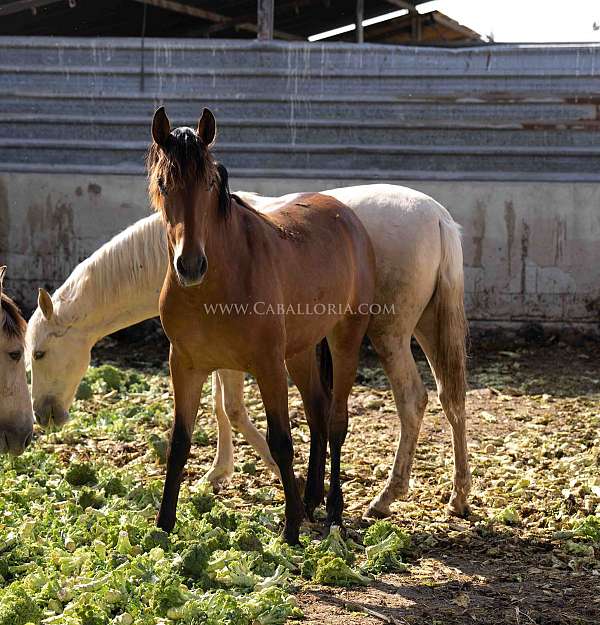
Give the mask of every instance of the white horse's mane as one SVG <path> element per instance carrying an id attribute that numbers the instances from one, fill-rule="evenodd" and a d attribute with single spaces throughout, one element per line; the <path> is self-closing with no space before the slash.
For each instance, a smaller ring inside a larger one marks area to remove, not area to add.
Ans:
<path id="1" fill-rule="evenodd" d="M 67 317 L 76 316 L 80 305 L 93 305 L 104 306 L 116 296 L 120 296 L 127 292 L 146 289 L 156 285 L 158 276 L 165 273 L 165 260 L 167 256 L 166 239 L 159 215 L 151 215 L 134 223 L 102 246 L 75 268 L 65 282 L 53 295 L 57 316 L 61 317 L 61 310 Z"/>

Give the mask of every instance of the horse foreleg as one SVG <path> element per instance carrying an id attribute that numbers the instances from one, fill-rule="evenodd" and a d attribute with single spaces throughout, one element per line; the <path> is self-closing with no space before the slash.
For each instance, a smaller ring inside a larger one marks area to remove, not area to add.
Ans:
<path id="1" fill-rule="evenodd" d="M 370 338 L 381 360 L 382 364 L 391 384 L 397 411 L 401 424 L 401 430 L 393 465 L 384 488 L 371 502 L 367 512 L 368 516 L 381 517 L 390 515 L 390 503 L 407 494 L 412 466 L 419 433 L 427 402 L 427 393 L 417 369 L 410 347 L 410 335 L 405 337 L 400 345 L 398 336 L 372 334 Z"/>
<path id="2" fill-rule="evenodd" d="M 184 467 L 188 459 L 191 446 L 191 439 L 200 401 L 202 387 L 208 376 L 208 373 L 187 368 L 182 364 L 172 347 L 170 357 L 170 364 L 171 376 L 174 392 L 174 418 L 167 461 L 167 470 L 160 509 L 157 519 L 157 525 L 162 529 L 169 532 L 173 529 L 176 519 L 176 509 Z"/>

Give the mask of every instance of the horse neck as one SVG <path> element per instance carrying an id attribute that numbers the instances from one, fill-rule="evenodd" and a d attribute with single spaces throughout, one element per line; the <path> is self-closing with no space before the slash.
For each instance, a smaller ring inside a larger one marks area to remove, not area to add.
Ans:
<path id="1" fill-rule="evenodd" d="M 110 303 L 105 304 L 92 315 L 93 321 L 87 324 L 90 334 L 95 342 L 108 335 L 148 319 L 158 316 L 158 300 L 163 280 L 162 277 L 158 288 L 151 291 L 145 291 L 132 290 L 128 293 L 122 292 L 110 298 Z"/>
<path id="2" fill-rule="evenodd" d="M 166 269 L 166 250 L 164 244 L 154 250 L 155 258 L 147 260 L 143 265 L 144 277 L 133 277 L 130 269 L 133 262 L 124 255 L 114 254 L 111 261 L 108 253 L 94 261 L 88 260 L 86 266 L 76 280 L 74 275 L 56 292 L 56 298 L 60 302 L 57 313 L 68 325 L 77 325 L 80 331 L 87 333 L 94 342 L 109 334 L 158 315 L 158 300 Z M 94 273 L 102 270 L 109 262 L 113 262 L 109 272 L 110 280 L 110 287 L 107 293 L 99 287 L 98 280 L 94 279 Z M 119 241 L 118 245 L 127 246 L 131 249 L 126 251 L 133 253 L 133 247 L 141 242 L 149 233 L 140 227 L 129 239 Z M 157 215 L 148 225 L 156 228 L 161 236 L 162 225 Z"/>
<path id="3" fill-rule="evenodd" d="M 249 234 L 246 230 L 248 225 L 246 211 L 243 207 L 237 205 L 233 198 L 230 214 L 226 217 L 219 214 L 215 207 L 211 210 L 205 251 L 208 259 L 209 269 L 206 282 L 206 291 L 210 290 L 220 293 L 225 285 L 230 284 L 232 272 L 237 273 L 239 267 L 248 262 L 251 255 L 249 247 L 248 239 L 257 233 L 258 222 L 253 228 L 253 232 Z"/>

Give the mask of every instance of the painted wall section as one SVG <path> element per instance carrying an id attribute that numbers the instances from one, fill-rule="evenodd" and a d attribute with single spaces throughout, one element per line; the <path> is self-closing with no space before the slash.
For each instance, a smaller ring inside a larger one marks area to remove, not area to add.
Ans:
<path id="1" fill-rule="evenodd" d="M 396 181 L 429 194 L 446 206 L 463 228 L 467 312 L 472 321 L 499 323 L 533 321 L 580 325 L 592 330 L 600 328 L 600 185 L 583 183 L 453 182 L 448 181 Z M 149 214 L 145 176 L 34 174 L 0 174 L 0 261 L 10 266 L 8 288 L 28 310 L 34 305 L 38 286 L 55 288 L 62 283 L 74 266 L 112 236 L 137 219 Z M 322 190 L 339 186 L 366 183 L 370 180 L 277 179 L 233 178 L 231 188 L 257 191 L 270 196 L 301 190 Z"/>

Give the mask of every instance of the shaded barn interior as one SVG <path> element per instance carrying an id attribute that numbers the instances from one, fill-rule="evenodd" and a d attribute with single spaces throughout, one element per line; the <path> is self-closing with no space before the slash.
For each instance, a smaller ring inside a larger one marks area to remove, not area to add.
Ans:
<path id="1" fill-rule="evenodd" d="M 93 0 L 0 0 L 0 35 L 109 36 L 185 37 L 212 38 L 255 38 L 258 30 L 257 0 L 104 0 L 100 2 Z M 365 21 L 394 11 L 404 10 L 405 14 L 386 21 L 364 27 L 364 41 L 375 43 L 463 44 L 481 42 L 480 35 L 436 10 L 420 15 L 415 8 L 426 0 L 408 2 L 401 0 L 371 0 L 358 7 Z M 302 41 L 315 34 L 349 25 L 357 22 L 357 0 L 279 0 L 274 3 L 273 38 L 294 41 Z M 328 38 L 328 41 L 356 41 L 356 30 Z"/>

